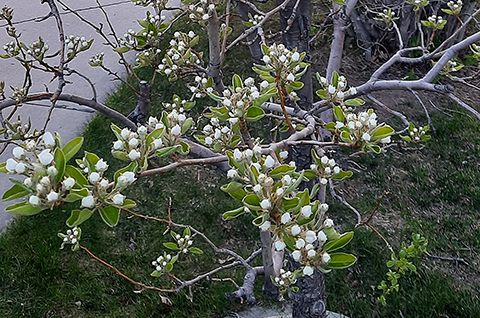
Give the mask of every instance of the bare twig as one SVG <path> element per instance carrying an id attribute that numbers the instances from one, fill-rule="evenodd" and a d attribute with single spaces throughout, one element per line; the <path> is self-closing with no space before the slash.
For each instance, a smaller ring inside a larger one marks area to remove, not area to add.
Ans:
<path id="1" fill-rule="evenodd" d="M 408 127 L 409 126 L 409 122 L 405 115 L 402 114 L 402 113 L 395 111 L 391 109 L 387 106 L 375 98 L 370 94 L 367 94 L 367 97 L 371 100 L 376 104 L 381 107 L 388 112 L 400 118 L 404 124 L 404 125 Z"/>
<path id="2" fill-rule="evenodd" d="M 433 132 L 436 133 L 436 130 L 433 124 L 433 122 L 425 105 L 416 91 L 412 90 L 409 91 L 414 95 L 421 105 L 424 110 L 425 113 L 428 121 L 428 123 Z"/>
<path id="3" fill-rule="evenodd" d="M 333 182 L 330 178 L 329 182 L 330 188 L 330 192 L 333 198 L 334 198 L 338 200 L 347 207 L 355 213 L 357 217 L 357 225 L 361 223 L 362 222 L 362 218 L 360 213 L 342 197 L 337 194 L 336 195 L 335 189 L 333 185 Z"/>

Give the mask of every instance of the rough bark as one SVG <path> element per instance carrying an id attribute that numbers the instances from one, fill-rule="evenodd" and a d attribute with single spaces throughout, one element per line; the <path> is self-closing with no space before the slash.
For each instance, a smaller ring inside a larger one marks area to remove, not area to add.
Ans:
<path id="1" fill-rule="evenodd" d="M 247 40 L 249 44 L 249 49 L 255 64 L 264 64 L 262 60 L 263 54 L 261 50 L 261 39 L 258 33 L 258 30 L 256 30 L 252 34 L 247 35 Z M 237 13 L 240 18 L 243 22 L 248 22 L 249 20 L 248 14 L 256 15 L 256 13 L 246 4 L 238 1 L 234 1 L 234 5 Z M 245 26 L 242 27 L 246 30 L 248 28 Z"/>
<path id="2" fill-rule="evenodd" d="M 306 52 L 305 62 L 310 62 L 309 42 L 310 38 L 311 22 L 313 8 L 311 0 L 298 0 L 288 4 L 285 9 L 280 11 L 280 17 L 281 29 L 284 30 L 282 38 L 284 45 L 290 50 L 296 48 L 300 52 Z M 308 276 L 299 278 L 296 284 L 299 289 L 298 293 L 290 293 L 289 296 L 292 301 L 292 318 L 322 318 L 326 317 L 326 307 L 325 286 L 322 273 L 316 270 L 313 277 Z M 298 104 L 300 108 L 307 111 L 312 109 L 313 101 L 313 88 L 311 67 L 303 76 L 301 80 L 304 84 L 303 88 L 297 92 L 299 99 Z M 298 169 L 305 169 L 309 167 L 311 163 L 311 146 L 298 146 L 292 148 L 292 155 Z M 311 187 L 311 184 L 302 184 L 301 188 Z M 299 264 L 292 264 L 293 267 L 299 267 Z M 282 3 L 277 0 L 277 4 Z"/>
<path id="3" fill-rule="evenodd" d="M 365 7 L 356 7 L 350 16 L 359 43 L 365 50 L 366 60 L 375 59 L 378 54 L 378 50 L 387 51 L 383 53 L 391 54 L 398 50 L 400 42 L 396 33 L 392 26 L 388 31 L 383 22 L 378 22 L 373 20 L 374 15 L 365 11 Z M 418 29 L 417 17 L 412 5 L 406 4 L 404 0 L 369 0 L 367 5 L 373 12 L 380 12 L 386 8 L 391 8 L 399 19 L 395 21 L 399 29 L 404 46 L 412 46 L 421 45 Z M 447 14 L 441 11 L 441 9 L 446 9 L 448 0 L 432 2 L 420 11 L 420 20 L 425 20 L 432 15 L 441 16 L 448 21 L 445 27 L 442 31 L 436 31 L 435 35 L 442 42 L 448 38 L 461 26 L 456 17 Z M 463 21 L 472 14 L 475 6 L 475 0 L 464 0 L 460 17 Z M 464 30 L 453 39 L 450 45 L 463 38 L 464 34 Z M 431 34 L 428 30 L 424 41 L 428 41 Z"/>
<path id="4" fill-rule="evenodd" d="M 221 47 L 219 35 L 220 34 L 219 21 L 218 16 L 216 10 L 213 10 L 210 15 L 208 21 L 208 25 L 209 51 L 208 77 L 212 77 L 214 81 L 214 89 L 221 95 L 225 89 L 225 87 L 222 79 L 221 62 Z"/>

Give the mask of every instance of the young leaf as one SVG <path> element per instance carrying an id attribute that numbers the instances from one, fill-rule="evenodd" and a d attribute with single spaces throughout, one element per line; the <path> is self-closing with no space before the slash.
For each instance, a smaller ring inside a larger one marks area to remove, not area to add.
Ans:
<path id="1" fill-rule="evenodd" d="M 244 214 L 245 212 L 245 210 L 243 206 L 236 209 L 225 212 L 222 216 L 223 220 L 229 220 L 237 217 Z"/>
<path id="2" fill-rule="evenodd" d="M 331 252 L 339 249 L 343 247 L 349 243 L 352 239 L 355 233 L 351 232 L 347 232 L 347 233 L 342 234 L 338 239 L 331 241 L 326 244 L 324 248 L 326 252 Z"/>
<path id="3" fill-rule="evenodd" d="M 329 255 L 331 256 L 331 258 L 328 264 L 328 267 L 335 269 L 342 269 L 347 268 L 351 266 L 356 262 L 357 258 L 353 255 L 345 253 L 333 253 Z"/>
<path id="4" fill-rule="evenodd" d="M 67 220 L 66 222 L 67 226 L 72 227 L 80 225 L 82 223 L 87 220 L 92 216 L 93 213 L 94 212 L 88 209 L 84 209 L 82 210 L 74 210 L 71 212 L 71 216 Z"/>
<path id="5" fill-rule="evenodd" d="M 119 220 L 120 210 L 120 209 L 113 206 L 108 206 L 104 208 L 99 208 L 99 211 L 101 216 L 103 220 L 108 226 L 113 227 L 117 225 Z"/>
<path id="6" fill-rule="evenodd" d="M 83 144 L 83 137 L 78 137 L 73 139 L 65 145 L 66 146 L 62 149 L 64 154 L 65 160 L 65 162 L 67 162 L 79 151 Z"/>
<path id="7" fill-rule="evenodd" d="M 36 214 L 42 211 L 42 207 L 37 206 L 33 206 L 27 202 L 23 202 L 10 206 L 6 208 L 6 212 L 19 215 L 24 215 L 28 216 Z"/>

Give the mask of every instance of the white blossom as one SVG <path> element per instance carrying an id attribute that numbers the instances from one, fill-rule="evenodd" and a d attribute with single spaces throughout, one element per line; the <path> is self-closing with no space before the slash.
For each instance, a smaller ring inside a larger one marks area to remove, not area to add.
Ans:
<path id="1" fill-rule="evenodd" d="M 364 141 L 369 141 L 371 140 L 371 136 L 367 133 L 364 133 L 362 137 L 362 139 L 366 140 Z"/>
<path id="2" fill-rule="evenodd" d="M 140 141 L 136 138 L 132 138 L 131 140 L 130 138 L 129 145 L 130 147 L 134 148 L 138 146 L 139 142 Z"/>
<path id="3" fill-rule="evenodd" d="M 114 142 L 113 148 L 116 150 L 121 150 L 123 147 L 123 142 L 120 140 L 118 140 Z"/>
<path id="4" fill-rule="evenodd" d="M 294 225 L 291 230 L 292 235 L 296 236 L 301 233 L 301 229 L 300 226 L 296 225 Z"/>
<path id="5" fill-rule="evenodd" d="M 141 157 L 141 154 L 137 151 L 134 149 L 132 149 L 129 153 L 128 155 L 130 159 L 131 160 L 133 161 Z"/>
<path id="6" fill-rule="evenodd" d="M 96 163 L 95 167 L 97 171 L 103 171 L 107 169 L 108 168 L 108 164 L 102 159 L 101 159 Z"/>
<path id="7" fill-rule="evenodd" d="M 265 221 L 260 227 L 261 230 L 264 231 L 268 231 L 271 225 L 270 221 Z"/>
<path id="8" fill-rule="evenodd" d="M 232 169 L 230 169 L 229 171 L 228 169 L 227 176 L 229 178 L 233 178 L 238 176 L 238 174 L 236 170 Z"/>
<path id="9" fill-rule="evenodd" d="M 267 65 L 270 61 L 270 57 L 268 55 L 264 55 L 262 59 Z"/>
<path id="10" fill-rule="evenodd" d="M 49 168 L 48 166 L 47 172 L 49 176 L 56 176 L 58 174 L 58 170 L 55 168 L 57 167 L 51 166 Z M 17 166 L 18 168 L 18 165 Z"/>
<path id="11" fill-rule="evenodd" d="M 301 249 L 301 248 L 305 247 L 305 244 L 306 246 L 305 240 L 304 240 L 300 238 L 296 241 L 296 245 L 295 243 L 297 249 Z"/>
<path id="12" fill-rule="evenodd" d="M 82 198 L 81 205 L 81 207 L 90 208 L 92 208 L 94 205 L 94 197 L 92 195 L 88 195 L 87 197 Z"/>
<path id="13" fill-rule="evenodd" d="M 300 260 L 301 256 L 301 251 L 297 250 L 296 250 L 292 252 L 292 256 L 294 259 L 294 260 L 298 262 Z"/>
<path id="14" fill-rule="evenodd" d="M 137 130 L 138 134 L 141 135 L 146 135 L 147 133 L 148 132 L 146 127 L 142 125 L 143 126 L 139 126 Z"/>
<path id="15" fill-rule="evenodd" d="M 122 195 L 118 193 L 119 194 L 114 195 L 112 199 L 112 200 L 115 205 L 123 205 L 125 196 Z"/>
<path id="16" fill-rule="evenodd" d="M 387 136 L 387 137 L 381 139 L 380 142 L 384 144 L 390 143 L 391 141 L 391 136 Z"/>
<path id="17" fill-rule="evenodd" d="M 72 189 L 75 184 L 75 179 L 74 179 L 70 177 L 69 177 L 63 181 L 64 188 L 67 190 L 68 190 Z"/>
<path id="18" fill-rule="evenodd" d="M 100 188 L 105 189 L 108 187 L 109 183 L 107 179 L 102 179 L 99 183 Z"/>
<path id="19" fill-rule="evenodd" d="M 55 140 L 51 133 L 50 132 L 46 132 L 43 136 L 43 140 L 46 146 L 49 147 L 53 147 L 55 144 Z"/>
<path id="20" fill-rule="evenodd" d="M 292 81 L 296 80 L 295 79 L 295 76 L 291 73 L 287 76 L 287 80 Z"/>
<path id="21" fill-rule="evenodd" d="M 15 158 L 20 159 L 25 156 L 26 152 L 22 147 L 15 147 L 12 152 Z"/>
<path id="22" fill-rule="evenodd" d="M 316 241 L 317 237 L 315 232 L 310 230 L 306 232 L 306 234 L 305 238 L 306 242 L 310 243 L 314 243 Z"/>
<path id="23" fill-rule="evenodd" d="M 265 160 L 264 164 L 266 168 L 272 168 L 274 166 L 275 162 L 273 158 L 269 155 L 268 155 Z"/>
<path id="24" fill-rule="evenodd" d="M 281 251 L 285 249 L 286 245 L 285 243 L 279 240 L 280 241 L 276 241 L 275 244 L 274 242 L 275 248 L 277 251 Z"/>
<path id="25" fill-rule="evenodd" d="M 242 155 L 241 151 L 239 149 L 235 149 L 233 154 L 234 158 L 235 161 L 239 162 L 241 161 L 243 156 Z"/>
<path id="26" fill-rule="evenodd" d="M 310 276 L 313 275 L 313 271 L 314 272 L 312 268 L 313 267 L 308 266 L 304 266 L 306 267 L 303 270 L 303 274 L 306 275 Z"/>
<path id="27" fill-rule="evenodd" d="M 53 161 L 54 157 L 50 152 L 50 149 L 46 149 L 42 151 L 38 156 L 39 159 L 41 164 L 45 166 L 50 164 Z"/>
<path id="28" fill-rule="evenodd" d="M 208 146 L 209 145 L 213 144 L 213 139 L 211 137 L 207 137 L 205 138 L 205 142 Z"/>
<path id="29" fill-rule="evenodd" d="M 312 212 L 311 206 L 310 205 L 306 205 L 301 208 L 301 212 L 303 216 L 307 218 L 311 216 Z"/>
<path id="30" fill-rule="evenodd" d="M 23 182 L 23 184 L 27 187 L 31 187 L 32 185 L 32 179 L 30 178 L 26 178 Z"/>
<path id="31" fill-rule="evenodd" d="M 289 221 L 290 223 L 291 217 L 290 213 L 286 212 L 288 213 L 284 213 L 281 218 L 281 222 L 284 224 L 288 223 Z"/>
<path id="32" fill-rule="evenodd" d="M 267 199 L 262 200 L 260 203 L 260 207 L 261 205 L 262 209 L 270 209 L 271 207 L 271 202 Z"/>
<path id="33" fill-rule="evenodd" d="M 97 182 L 100 178 L 100 177 L 99 173 L 95 172 L 92 172 L 89 176 L 89 181 L 93 184 Z"/>
<path id="34" fill-rule="evenodd" d="M 253 152 L 258 155 L 262 153 L 262 150 L 260 146 L 259 145 L 255 145 L 253 149 Z"/>
<path id="35" fill-rule="evenodd" d="M 26 168 L 24 164 L 24 163 L 21 162 L 19 163 L 15 166 L 15 171 L 16 173 L 21 174 L 25 172 Z"/>
<path id="36" fill-rule="evenodd" d="M 323 243 L 327 241 L 327 237 L 323 231 L 319 231 L 317 235 L 318 241 L 322 243 Z"/>
<path id="37" fill-rule="evenodd" d="M 316 251 L 312 249 L 308 251 L 308 257 L 310 258 L 314 258 L 316 255 Z"/>
<path id="38" fill-rule="evenodd" d="M 330 85 L 329 84 L 328 91 L 330 94 L 334 94 L 336 90 L 334 86 Z"/>
<path id="39" fill-rule="evenodd" d="M 33 206 L 39 206 L 40 204 L 40 199 L 36 196 L 31 196 L 29 199 L 29 203 Z"/>
<path id="40" fill-rule="evenodd" d="M 122 138 L 127 139 L 131 132 L 129 129 L 125 128 L 123 130 L 122 128 L 121 134 Z"/>
<path id="41" fill-rule="evenodd" d="M 175 136 L 177 136 L 181 134 L 181 129 L 179 125 L 178 124 L 176 125 L 172 128 L 171 133 Z"/>
<path id="42" fill-rule="evenodd" d="M 330 255 L 329 254 L 325 252 L 322 256 L 322 260 L 325 264 L 329 262 L 331 259 Z"/>
<path id="43" fill-rule="evenodd" d="M 334 225 L 333 220 L 332 220 L 328 218 L 324 221 L 324 226 L 327 228 L 333 227 Z"/>
<path id="44" fill-rule="evenodd" d="M 296 53 L 293 53 L 291 59 L 292 57 L 292 61 L 296 61 L 295 62 L 299 60 L 300 54 L 298 52 L 294 52 Z"/>
<path id="45" fill-rule="evenodd" d="M 51 202 L 57 201 L 59 196 L 57 192 L 52 191 L 47 195 L 47 199 L 50 203 Z"/>

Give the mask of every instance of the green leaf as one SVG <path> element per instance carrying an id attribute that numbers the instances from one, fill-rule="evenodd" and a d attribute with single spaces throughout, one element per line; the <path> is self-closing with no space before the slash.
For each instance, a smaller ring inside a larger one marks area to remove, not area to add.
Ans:
<path id="1" fill-rule="evenodd" d="M 186 227 L 183 232 L 183 237 L 188 236 L 186 235 L 191 236 L 191 231 L 189 227 Z"/>
<path id="2" fill-rule="evenodd" d="M 239 75 L 235 74 L 234 75 L 232 79 L 232 82 L 234 90 L 235 92 L 236 90 L 236 88 L 243 88 L 243 84 L 241 79 Z"/>
<path id="3" fill-rule="evenodd" d="M 334 70 L 332 77 L 331 83 L 336 89 L 338 86 L 338 80 L 339 76 L 337 72 L 335 71 Z"/>
<path id="4" fill-rule="evenodd" d="M 159 157 L 162 157 L 167 156 L 173 153 L 177 150 L 179 146 L 171 146 L 173 147 L 168 147 L 162 148 L 156 151 L 156 155 Z"/>
<path id="5" fill-rule="evenodd" d="M 163 274 L 162 273 L 161 271 L 155 271 L 157 270 L 153 271 L 150 275 L 153 277 L 159 277 Z"/>
<path id="6" fill-rule="evenodd" d="M 264 110 L 259 107 L 256 106 L 252 106 L 248 108 L 245 120 L 250 121 L 257 121 L 264 117 Z"/>
<path id="7" fill-rule="evenodd" d="M 300 200 L 298 197 L 290 198 L 285 198 L 284 196 L 283 201 L 283 205 L 286 211 L 291 211 L 295 209 L 296 209 L 299 204 Z"/>
<path id="8" fill-rule="evenodd" d="M 36 214 L 42 211 L 43 208 L 39 206 L 33 206 L 27 202 L 20 202 L 22 203 L 15 204 L 10 206 L 6 208 L 6 212 L 19 215 L 24 215 L 28 216 Z"/>
<path id="9" fill-rule="evenodd" d="M 229 193 L 235 192 L 243 188 L 243 184 L 234 181 L 222 186 L 221 189 L 223 191 Z"/>
<path id="10" fill-rule="evenodd" d="M 99 208 L 99 211 L 101 216 L 103 220 L 108 226 L 113 227 L 117 225 L 119 220 L 120 210 L 120 209 L 113 206 L 108 206 L 104 208 Z"/>
<path id="11" fill-rule="evenodd" d="M 67 226 L 72 227 L 80 225 L 82 223 L 87 220 L 92 216 L 93 213 L 94 212 L 88 209 L 84 209 L 82 210 L 74 210 L 71 212 L 71 216 L 67 220 L 66 222 Z"/>
<path id="12" fill-rule="evenodd" d="M 5 192 L 2 198 L 2 200 L 7 201 L 17 199 L 29 194 L 30 193 L 32 193 L 32 191 L 25 187 L 18 184 L 15 184 L 14 186 Z"/>
<path id="13" fill-rule="evenodd" d="M 374 141 L 382 139 L 392 135 L 395 132 L 393 128 L 389 126 L 384 126 L 376 129 L 371 133 L 371 140 Z"/>
<path id="14" fill-rule="evenodd" d="M 280 166 L 274 169 L 270 172 L 270 177 L 279 179 L 286 175 L 295 170 L 295 167 L 292 167 L 288 165 L 280 165 Z"/>
<path id="15" fill-rule="evenodd" d="M 82 188 L 81 190 L 76 189 L 72 189 L 68 195 L 66 197 L 66 202 L 74 202 L 85 197 L 89 194 L 87 189 L 86 188 Z"/>
<path id="16" fill-rule="evenodd" d="M 197 248 L 193 247 L 192 247 L 188 250 L 191 250 L 189 251 L 195 254 L 203 254 L 203 251 Z"/>
<path id="17" fill-rule="evenodd" d="M 123 205 L 122 204 L 121 208 L 126 209 L 130 209 L 136 206 L 136 205 L 135 201 L 134 201 L 130 199 L 125 199 Z"/>
<path id="18" fill-rule="evenodd" d="M 318 96 L 324 100 L 327 100 L 328 98 L 327 92 L 324 90 L 317 90 L 316 92 L 317 96 Z"/>
<path id="19" fill-rule="evenodd" d="M 240 201 L 242 201 L 245 196 L 246 196 L 246 192 L 242 189 L 239 190 L 234 192 L 229 193 L 230 196 Z"/>
<path id="20" fill-rule="evenodd" d="M 114 51 L 118 53 L 125 53 L 129 51 L 131 49 L 128 47 L 116 47 L 118 48 L 114 48 Z"/>
<path id="21" fill-rule="evenodd" d="M 64 158 L 66 163 L 79 151 L 83 144 L 83 137 L 77 137 L 68 142 L 63 149 Z"/>
<path id="22" fill-rule="evenodd" d="M 4 173 L 8 173 L 7 169 L 6 168 L 6 162 L 2 163 L 0 165 L 0 172 Z"/>
<path id="23" fill-rule="evenodd" d="M 263 94 L 258 98 L 255 100 L 253 105 L 259 107 L 265 102 L 271 98 L 277 95 L 276 89 L 274 92 L 266 93 L 268 94 Z"/>
<path id="24" fill-rule="evenodd" d="M 412 140 L 410 136 L 404 136 L 400 135 L 400 137 L 404 140 L 408 142 L 411 142 Z"/>
<path id="25" fill-rule="evenodd" d="M 332 177 L 332 179 L 337 180 L 343 180 L 352 176 L 353 174 L 354 173 L 350 171 L 346 171 L 340 170 L 340 172 Z"/>
<path id="26" fill-rule="evenodd" d="M 334 114 L 336 121 L 342 122 L 343 123 L 345 119 L 345 116 L 342 109 L 340 107 L 336 106 L 334 106 Z"/>
<path id="27" fill-rule="evenodd" d="M 298 90 L 300 89 L 305 85 L 302 82 L 292 82 L 289 84 L 294 90 Z"/>
<path id="28" fill-rule="evenodd" d="M 328 264 L 328 267 L 336 269 L 342 269 L 347 268 L 351 266 L 355 263 L 357 259 L 354 255 L 345 253 L 333 253 L 329 255 L 331 256 L 331 258 Z"/>
<path id="29" fill-rule="evenodd" d="M 112 156 L 116 158 L 125 161 L 130 161 L 130 159 L 127 153 L 123 151 L 112 151 Z"/>
<path id="30" fill-rule="evenodd" d="M 364 103 L 366 102 L 359 98 L 354 98 L 356 99 L 351 99 L 344 101 L 344 104 L 348 106 L 360 106 L 366 104 Z"/>
<path id="31" fill-rule="evenodd" d="M 244 214 L 245 212 L 245 210 L 243 206 L 236 209 L 225 212 L 222 216 L 223 220 L 228 220 L 233 219 L 239 216 Z"/>
<path id="32" fill-rule="evenodd" d="M 176 244 L 172 242 L 167 242 L 162 244 L 164 245 L 164 246 L 169 249 L 174 250 L 178 250 L 178 248 L 177 244 Z"/>
<path id="33" fill-rule="evenodd" d="M 341 6 L 346 5 L 346 3 L 344 1 L 340 0 L 333 0 L 333 2 Z"/>
<path id="34" fill-rule="evenodd" d="M 248 207 L 250 209 L 257 211 L 261 209 L 260 205 L 260 201 L 259 197 L 255 194 L 251 194 L 246 196 L 243 198 L 244 205 Z"/>
<path id="35" fill-rule="evenodd" d="M 55 167 L 57 169 L 57 173 L 54 178 L 53 183 L 57 184 L 62 180 L 65 173 L 66 166 L 66 162 L 65 157 L 62 150 L 59 148 L 57 148 L 54 155 Z"/>
<path id="36" fill-rule="evenodd" d="M 66 175 L 75 179 L 78 186 L 83 187 L 89 184 L 88 180 L 86 178 L 81 171 L 77 168 L 70 165 L 67 165 L 65 171 Z"/>
<path id="37" fill-rule="evenodd" d="M 343 247 L 349 243 L 352 239 L 354 235 L 354 232 L 349 232 L 342 234 L 338 239 L 331 241 L 326 244 L 324 248 L 326 252 L 331 252 L 339 249 Z"/>

